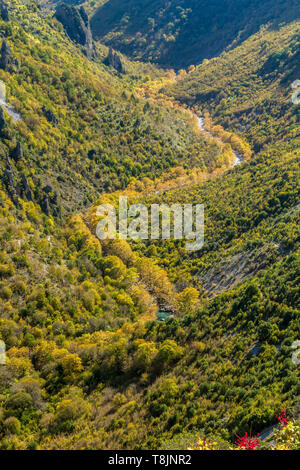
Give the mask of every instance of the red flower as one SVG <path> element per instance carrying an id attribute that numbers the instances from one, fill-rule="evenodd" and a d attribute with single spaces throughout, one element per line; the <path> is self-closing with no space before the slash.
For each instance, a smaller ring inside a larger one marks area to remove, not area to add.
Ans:
<path id="1" fill-rule="evenodd" d="M 238 447 L 247 450 L 255 450 L 255 448 L 260 447 L 260 438 L 259 434 L 255 437 L 248 437 L 247 431 L 244 436 L 240 437 L 237 434 L 236 437 L 238 438 L 236 442 L 235 443 Z"/>
<path id="2" fill-rule="evenodd" d="M 276 417 L 281 425 L 282 427 L 286 427 L 289 419 L 286 414 L 286 410 L 284 407 L 281 412 L 277 415 L 276 416 Z"/>

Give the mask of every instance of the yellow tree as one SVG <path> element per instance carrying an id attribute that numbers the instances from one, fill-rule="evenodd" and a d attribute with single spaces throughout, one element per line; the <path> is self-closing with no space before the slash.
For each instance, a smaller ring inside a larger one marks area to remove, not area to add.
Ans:
<path id="1" fill-rule="evenodd" d="M 180 315 L 184 316 L 190 313 L 193 313 L 199 305 L 200 304 L 199 293 L 196 289 L 192 287 L 189 287 L 177 295 L 176 302 L 176 307 Z"/>

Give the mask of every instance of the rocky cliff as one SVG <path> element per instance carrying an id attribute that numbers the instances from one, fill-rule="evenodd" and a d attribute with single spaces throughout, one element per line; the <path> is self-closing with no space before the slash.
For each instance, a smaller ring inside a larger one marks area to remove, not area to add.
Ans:
<path id="1" fill-rule="evenodd" d="M 11 49 L 8 44 L 6 40 L 3 40 L 0 53 L 0 68 L 8 72 L 16 72 L 19 70 L 19 66 L 18 62 L 13 56 Z"/>
<path id="2" fill-rule="evenodd" d="M 0 17 L 1 17 L 3 21 L 9 21 L 9 13 L 7 4 L 2 0 L 0 0 Z"/>
<path id="3" fill-rule="evenodd" d="M 93 40 L 88 17 L 83 7 L 77 8 L 74 6 L 61 3 L 56 8 L 55 16 L 59 22 L 61 22 L 66 32 L 71 40 L 85 47 L 86 54 L 88 57 L 92 57 L 94 50 Z"/>
<path id="4" fill-rule="evenodd" d="M 125 70 L 123 64 L 119 55 L 112 50 L 112 48 L 109 48 L 109 52 L 108 55 L 105 60 L 105 64 L 114 68 L 120 73 L 125 73 Z"/>

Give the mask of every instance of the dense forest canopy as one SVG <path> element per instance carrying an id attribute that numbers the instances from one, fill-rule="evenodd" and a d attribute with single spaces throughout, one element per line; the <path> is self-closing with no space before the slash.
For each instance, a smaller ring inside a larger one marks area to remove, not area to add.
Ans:
<path id="1" fill-rule="evenodd" d="M 0 347 L 5 346 L 5 360 L 0 348 L 0 448 L 4 450 L 69 449 L 208 449 L 259 448 L 299 449 L 300 445 L 300 392 L 298 348 L 300 336 L 300 198 L 299 105 L 290 99 L 300 78 L 298 1 L 239 1 L 209 1 L 66 1 L 71 6 L 84 6 L 87 10 L 67 9 L 71 14 L 70 23 L 55 13 L 56 1 L 13 0 L 1 7 L 0 100 Z M 205 244 L 200 251 L 186 252 L 183 240 L 100 241 L 96 236 L 97 208 L 101 202 L 116 205 L 121 194 L 131 203 L 156 204 L 205 204 Z M 78 42 L 78 34 L 73 34 L 72 13 L 89 40 Z M 271 426 L 271 438 L 248 442 L 244 433 L 264 435 Z M 176 72 L 154 66 L 153 61 L 175 69 L 194 63 L 200 65 Z M 89 14 L 94 36 L 91 41 L 86 10 Z M 206 132 L 200 129 L 197 117 L 202 116 Z M 239 165 L 232 166 L 237 152 L 240 156 Z"/>
<path id="2" fill-rule="evenodd" d="M 259 30 L 261 26 L 268 24 L 271 29 L 276 29 L 279 24 L 299 18 L 299 5 L 297 0 L 175 0 L 170 1 L 162 0 L 101 0 L 86 3 L 88 8 L 92 3 L 91 14 L 91 24 L 94 35 L 104 43 L 110 45 L 134 58 L 156 62 L 164 66 L 176 68 L 186 67 L 192 64 L 197 65 L 204 59 L 213 57 L 225 50 L 234 48 L 244 40 Z"/>

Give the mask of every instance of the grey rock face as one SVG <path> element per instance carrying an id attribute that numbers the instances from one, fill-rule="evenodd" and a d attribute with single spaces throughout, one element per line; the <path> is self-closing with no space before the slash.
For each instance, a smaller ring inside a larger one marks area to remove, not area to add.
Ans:
<path id="1" fill-rule="evenodd" d="M 3 109 L 2 108 L 1 106 L 0 108 L 0 134 L 3 131 L 6 126 L 6 121 Z"/>
<path id="2" fill-rule="evenodd" d="M 57 194 L 54 188 L 51 184 L 48 184 L 42 188 L 43 194 L 41 205 L 41 208 L 46 215 L 60 216 L 61 214 L 61 207 L 59 203 L 59 199 Z"/>
<path id="3" fill-rule="evenodd" d="M 14 72 L 18 72 L 19 68 L 19 66 L 18 61 L 14 58 L 11 50 L 6 40 L 3 40 L 0 52 L 0 68 L 6 71 L 11 73 Z"/>
<path id="4" fill-rule="evenodd" d="M 55 16 L 63 25 L 66 32 L 71 40 L 81 45 L 85 46 L 87 56 L 92 57 L 94 50 L 93 40 L 88 17 L 83 7 L 77 8 L 74 6 L 61 3 L 56 8 Z"/>
<path id="5" fill-rule="evenodd" d="M 50 215 L 50 203 L 48 195 L 45 195 L 42 201 L 41 206 L 42 211 L 47 215 Z"/>
<path id="6" fill-rule="evenodd" d="M 28 201 L 33 201 L 33 194 L 31 189 L 27 178 L 25 174 L 22 174 L 21 183 L 21 191 L 22 193 Z"/>
<path id="7" fill-rule="evenodd" d="M 2 0 L 0 0 L 0 15 L 3 21 L 9 22 L 9 13 L 7 4 Z"/>
<path id="8" fill-rule="evenodd" d="M 89 29 L 89 19 L 87 14 L 83 6 L 82 5 L 79 9 L 79 12 L 87 28 L 88 27 Z"/>
<path id="9" fill-rule="evenodd" d="M 13 176 L 10 168 L 6 169 L 5 168 L 4 174 L 6 178 L 6 182 L 10 189 L 15 189 Z"/>
<path id="10" fill-rule="evenodd" d="M 13 176 L 12 169 L 9 159 L 7 159 L 7 167 L 4 171 L 4 183 L 11 198 L 11 199 L 16 206 L 18 205 L 18 197 L 15 185 Z"/>
<path id="11" fill-rule="evenodd" d="M 13 151 L 12 150 L 11 156 L 16 162 L 23 158 L 23 150 L 22 145 L 19 141 L 16 146 Z"/>
<path id="12" fill-rule="evenodd" d="M 105 60 L 105 64 L 114 68 L 120 73 L 125 73 L 125 70 L 120 57 L 118 54 L 113 51 L 111 47 L 110 46 L 109 51 L 107 58 Z"/>

